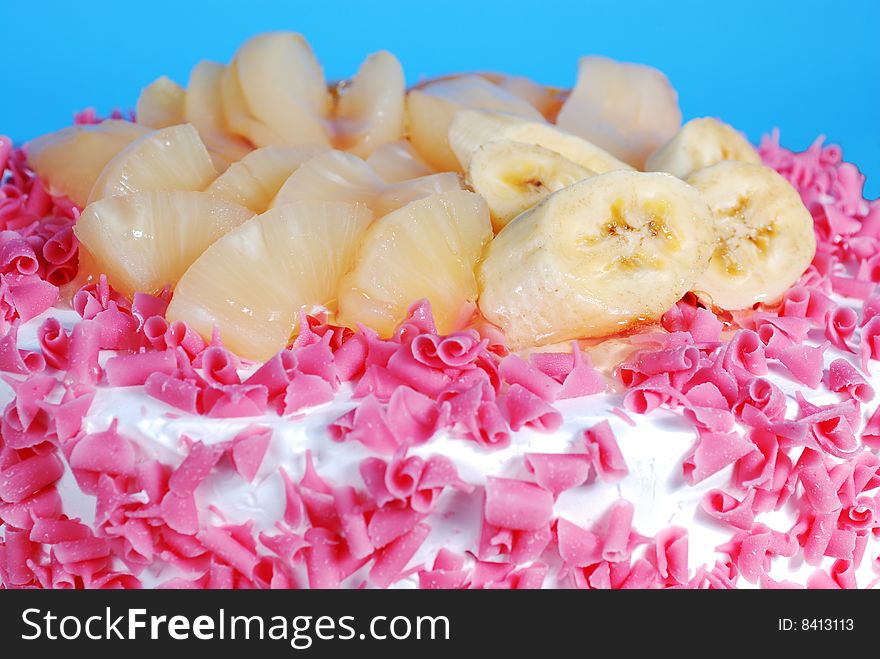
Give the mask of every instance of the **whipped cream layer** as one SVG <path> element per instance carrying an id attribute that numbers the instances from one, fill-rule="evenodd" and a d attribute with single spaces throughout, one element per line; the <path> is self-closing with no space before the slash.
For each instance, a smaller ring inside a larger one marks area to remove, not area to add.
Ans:
<path id="1" fill-rule="evenodd" d="M 630 473 L 617 483 L 604 482 L 593 470 L 587 483 L 560 493 L 552 513 L 586 529 L 595 525 L 616 501 L 623 498 L 634 504 L 633 529 L 649 537 L 672 525 L 687 529 L 690 570 L 727 559 L 717 548 L 730 540 L 732 531 L 703 512 L 699 504 L 708 491 L 728 485 L 733 465 L 692 486 L 684 480 L 682 465 L 694 443 L 695 428 L 680 415 L 661 408 L 647 415 L 632 415 L 630 423 L 613 411 L 623 406 L 623 394 L 600 394 L 555 402 L 564 419 L 561 427 L 551 434 L 525 428 L 512 433 L 509 446 L 494 449 L 441 431 L 424 444 L 411 448 L 408 455 L 450 457 L 463 481 L 480 489 L 489 477 L 532 480 L 523 458 L 529 453 L 582 453 L 582 431 L 604 420 L 610 424 Z M 286 501 L 281 468 L 297 483 L 305 474 L 307 453 L 311 455 L 316 471 L 331 484 L 363 486 L 359 465 L 375 453 L 357 441 L 333 441 L 327 426 L 359 403 L 351 398 L 351 387 L 344 384 L 333 401 L 287 417 L 271 413 L 256 417 L 217 419 L 185 414 L 147 395 L 142 387 L 99 387 L 81 429 L 88 434 L 106 431 L 115 420 L 119 432 L 137 444 L 140 456 L 177 468 L 189 452 L 184 437 L 210 445 L 226 442 L 254 424 L 272 429 L 271 442 L 255 478 L 249 483 L 227 463 L 217 464 L 195 492 L 201 520 L 211 524 L 254 524 L 254 533 L 272 533 L 284 515 Z M 409 563 L 410 568 L 430 567 L 441 548 L 457 553 L 477 552 L 484 506 L 482 491 L 445 490 L 430 515 L 430 533 Z M 92 525 L 95 517 L 95 498 L 82 492 L 67 464 L 58 486 L 66 515 Z M 22 325 L 18 335 L 20 349 L 37 350 L 36 328 L 51 315 L 69 330 L 80 318 L 70 310 L 54 309 Z M 773 580 L 804 583 L 817 566 L 806 565 L 799 554 L 792 558 L 775 557 L 768 574 Z M 156 586 L 172 578 L 195 578 L 172 565 L 157 560 L 138 575 L 145 587 Z M 777 511 L 757 515 L 756 520 L 784 533 L 795 523 L 796 509 L 788 505 Z M 876 557 L 880 544 L 873 536 L 856 577 L 861 587 L 876 580 Z M 550 567 L 544 587 L 571 586 L 558 559 L 548 554 Z M 790 414 L 798 408 L 793 394 L 801 388 L 779 373 L 766 376 L 786 393 Z M 816 406 L 839 401 L 833 393 L 816 391 L 809 399 Z M 418 574 L 412 569 L 392 587 L 418 588 Z M 344 584 L 353 588 L 365 583 L 365 567 L 348 578 Z M 10 386 L 1 384 L 0 401 L 5 407 L 14 394 Z M 852 355 L 830 348 L 825 355 L 826 368 L 835 358 Z M 872 386 L 880 387 L 880 377 L 872 377 Z M 834 560 L 826 557 L 822 566 L 827 569 Z M 740 578 L 739 587 L 754 586 Z M 114 353 L 103 352 L 102 363 Z"/>

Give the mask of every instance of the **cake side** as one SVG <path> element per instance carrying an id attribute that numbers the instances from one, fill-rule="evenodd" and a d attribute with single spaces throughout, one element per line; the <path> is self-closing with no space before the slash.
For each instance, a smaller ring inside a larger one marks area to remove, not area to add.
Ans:
<path id="1" fill-rule="evenodd" d="M 878 579 L 880 414 L 875 403 L 880 297 L 876 290 L 880 204 L 862 198 L 863 175 L 822 139 L 800 154 L 782 148 L 776 133 L 756 147 L 716 118 L 682 121 L 675 91 L 660 71 L 588 56 L 570 93 L 497 74 L 460 75 L 405 88 L 400 64 L 388 52 L 370 56 L 352 82 L 330 87 L 302 36 L 275 32 L 246 42 L 228 65 L 200 63 L 186 89 L 163 78 L 144 90 L 136 114 L 102 120 L 86 112 L 74 126 L 17 148 L 0 136 L 0 402 L 0 583 L 4 587 L 257 587 L 590 588 L 873 587 Z"/>

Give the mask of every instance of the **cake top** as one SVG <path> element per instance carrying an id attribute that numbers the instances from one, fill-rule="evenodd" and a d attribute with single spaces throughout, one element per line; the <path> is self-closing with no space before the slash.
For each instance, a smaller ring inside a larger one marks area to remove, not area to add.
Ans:
<path id="1" fill-rule="evenodd" d="M 762 162 L 758 153 L 735 129 L 714 118 L 693 119 L 682 126 L 676 91 L 657 69 L 593 56 L 581 59 L 576 85 L 567 93 L 521 78 L 475 73 L 427 81 L 407 91 L 400 63 L 387 51 L 369 55 L 351 81 L 328 86 L 319 63 L 302 35 L 278 32 L 259 35 L 244 43 L 227 66 L 205 61 L 193 68 L 186 90 L 163 76 L 142 90 L 134 123 L 118 119 L 71 128 L 36 139 L 28 146 L 29 162 L 51 193 L 69 197 L 83 210 L 75 230 L 81 253 L 80 284 L 107 275 L 109 285 L 125 296 L 174 289 L 166 317 L 184 323 L 208 342 L 214 334 L 239 357 L 262 362 L 284 347 L 297 332 L 299 311 L 325 310 L 331 322 L 355 329 L 360 323 L 388 338 L 416 301 L 427 299 L 440 333 L 491 325 L 502 332 L 504 345 L 515 350 L 615 335 L 655 322 L 689 291 L 705 306 L 727 312 L 777 303 L 808 267 L 816 250 L 812 219 L 793 186 Z"/>

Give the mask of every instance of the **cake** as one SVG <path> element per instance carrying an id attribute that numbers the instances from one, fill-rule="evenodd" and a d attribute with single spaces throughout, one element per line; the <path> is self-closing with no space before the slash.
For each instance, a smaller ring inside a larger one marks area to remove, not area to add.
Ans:
<path id="1" fill-rule="evenodd" d="M 80 112 L 73 126 L 18 147 L 0 136 L 0 368 L 3 372 L 0 454 L 0 588 L 57 588 L 872 588 L 880 575 L 880 413 L 874 400 L 880 347 L 880 203 L 863 199 L 863 174 L 821 139 L 800 154 L 783 148 L 775 132 L 756 147 L 718 118 L 682 120 L 675 91 L 662 73 L 646 66 L 586 56 L 570 92 L 516 77 L 483 73 L 428 80 L 407 90 L 399 61 L 385 51 L 369 56 L 351 82 L 329 85 L 303 37 L 273 32 L 247 41 L 228 65 L 202 61 L 185 88 L 163 76 L 143 90 L 133 114 Z"/>

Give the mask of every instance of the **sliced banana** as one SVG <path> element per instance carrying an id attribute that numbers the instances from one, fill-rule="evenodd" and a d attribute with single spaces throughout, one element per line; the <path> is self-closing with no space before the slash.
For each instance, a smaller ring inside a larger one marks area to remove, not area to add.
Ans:
<path id="1" fill-rule="evenodd" d="M 594 172 L 601 173 L 621 169 L 629 170 L 633 168 L 601 148 L 577 136 L 560 130 L 545 122 L 533 121 L 508 113 L 479 110 L 465 110 L 457 113 L 450 126 L 449 133 L 449 144 L 463 168 L 467 172 L 472 154 L 486 142 L 502 139 L 507 139 L 540 146 L 558 153 L 569 160 Z"/>
<path id="2" fill-rule="evenodd" d="M 680 127 L 682 118 L 676 92 L 665 75 L 655 68 L 639 64 L 619 62 L 603 57 L 591 56 L 580 59 L 576 85 L 560 110 L 557 119 L 559 128 L 583 137 L 637 168 L 642 168 L 647 157 L 673 136 Z"/>
<path id="3" fill-rule="evenodd" d="M 514 349 L 577 338 L 602 336 L 619 332 L 637 323 L 658 318 L 688 291 L 705 268 L 713 245 L 710 210 L 695 189 L 668 174 L 618 171 L 597 175 L 556 192 L 506 226 L 491 243 L 477 273 L 481 291 L 479 306 L 484 316 L 504 330 L 508 342 Z"/>
<path id="4" fill-rule="evenodd" d="M 484 197 L 490 210 L 494 231 L 499 231 L 516 216 L 534 206 L 548 195 L 595 174 L 556 152 L 537 145 L 502 139 L 484 144 L 473 154 L 468 167 L 468 180 L 475 191 Z"/>
<path id="5" fill-rule="evenodd" d="M 686 123 L 673 138 L 651 155 L 646 162 L 645 167 L 647 171 L 662 171 L 684 179 L 697 170 L 728 160 L 761 164 L 761 157 L 748 140 L 731 126 L 715 119 L 706 117 L 694 119 Z"/>
<path id="6" fill-rule="evenodd" d="M 774 303 L 803 273 L 815 256 L 816 246 L 812 215 L 804 206 L 798 193 L 781 175 L 766 166 L 733 161 L 725 161 L 693 173 L 687 181 L 702 194 L 711 209 L 716 241 L 707 269 L 698 279 L 694 290 L 703 301 L 721 308 L 731 310 L 750 308 L 754 303 Z"/>

